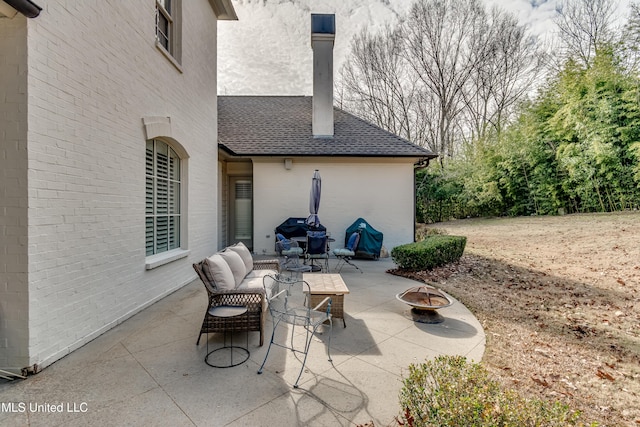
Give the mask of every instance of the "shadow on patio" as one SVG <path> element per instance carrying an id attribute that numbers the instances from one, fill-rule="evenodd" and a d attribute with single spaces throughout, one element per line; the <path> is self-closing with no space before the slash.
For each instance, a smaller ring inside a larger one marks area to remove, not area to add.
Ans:
<path id="1" fill-rule="evenodd" d="M 267 313 L 264 347 L 258 347 L 259 334 L 253 331 L 249 336 L 250 359 L 245 363 L 229 369 L 217 369 L 205 365 L 206 341 L 204 335 L 199 346 L 195 345 L 208 298 L 202 284 L 198 279 L 143 311 L 35 375 L 25 380 L 0 383 L 0 401 L 4 405 L 0 415 L 1 425 L 66 425 L 121 425 L 135 421 L 139 425 L 197 426 L 350 425 L 373 421 L 376 426 L 390 425 L 399 412 L 398 397 L 403 374 L 410 363 L 417 363 L 440 354 L 462 355 L 479 362 L 484 352 L 485 334 L 477 319 L 459 301 L 439 311 L 446 320 L 439 324 L 416 324 L 410 320 L 409 307 L 395 299 L 395 295 L 416 284 L 412 280 L 384 273 L 394 265 L 388 258 L 375 261 L 356 261 L 364 271 L 364 275 L 351 268 L 343 268 L 342 276 L 350 291 L 344 302 L 346 329 L 339 318 L 334 323 L 331 349 L 333 364 L 327 360 L 323 335 L 314 339 L 298 390 L 291 388 L 300 368 L 299 356 L 274 346 L 262 375 L 256 374 L 267 349 L 272 326 Z M 210 334 L 209 349 L 222 345 L 222 334 Z M 61 405 L 62 412 L 47 411 L 44 404 Z M 244 343 L 244 336 L 233 339 Z"/>

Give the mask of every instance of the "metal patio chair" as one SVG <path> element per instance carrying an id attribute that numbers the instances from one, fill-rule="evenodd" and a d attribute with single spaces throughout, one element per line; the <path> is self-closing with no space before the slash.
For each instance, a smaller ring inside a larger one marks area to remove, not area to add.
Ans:
<path id="1" fill-rule="evenodd" d="M 329 272 L 329 266 L 328 261 L 329 257 L 328 250 L 328 237 L 324 231 L 309 231 L 307 234 L 306 257 L 310 262 L 313 271 Z M 316 260 L 320 262 L 320 265 L 315 264 Z M 324 262 L 324 268 L 323 265 L 323 260 Z"/>
<path id="2" fill-rule="evenodd" d="M 288 271 L 291 277 L 298 277 L 299 273 L 307 272 L 311 272 L 311 266 L 300 263 L 300 257 L 304 255 L 304 250 L 299 245 L 297 241 L 290 239 L 286 239 L 282 234 L 276 233 L 276 251 L 280 260 L 280 271 Z"/>
<path id="3" fill-rule="evenodd" d="M 362 273 L 364 272 L 355 264 L 350 261 L 356 256 L 356 252 L 360 238 L 360 234 L 357 232 L 353 232 L 349 238 L 345 247 L 345 248 L 334 249 L 333 253 L 338 260 L 335 270 L 339 273 L 344 265 L 344 264 L 348 264 L 354 267 Z"/>
<path id="4" fill-rule="evenodd" d="M 263 283 L 268 304 L 269 311 L 273 321 L 273 330 L 268 348 L 264 359 L 258 371 L 261 374 L 269 356 L 271 347 L 275 345 L 304 355 L 300 371 L 293 387 L 298 389 L 298 384 L 306 362 L 311 342 L 319 327 L 327 321 L 329 330 L 327 342 L 327 351 L 328 359 L 331 363 L 330 347 L 332 328 L 331 305 L 331 298 L 327 297 L 313 308 L 309 306 L 310 288 L 308 283 L 302 280 L 292 280 L 277 276 L 268 275 L 263 278 Z M 291 335 L 290 343 L 282 342 L 276 342 L 276 332 L 280 326 L 291 325 L 291 330 L 286 333 Z M 307 333 L 300 335 L 306 338 L 302 349 L 294 347 L 294 337 L 296 337 L 296 327 L 303 327 Z M 326 309 L 318 311 L 321 306 L 326 304 Z"/>

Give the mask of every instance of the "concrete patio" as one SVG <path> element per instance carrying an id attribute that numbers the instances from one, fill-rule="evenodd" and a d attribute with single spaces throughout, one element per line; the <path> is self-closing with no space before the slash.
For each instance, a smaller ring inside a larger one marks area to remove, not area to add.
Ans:
<path id="1" fill-rule="evenodd" d="M 345 297 L 346 329 L 339 318 L 334 323 L 331 347 L 333 364 L 327 360 L 324 339 L 326 332 L 312 343 L 309 358 L 298 389 L 291 388 L 300 368 L 300 357 L 274 346 L 262 376 L 256 374 L 267 349 L 272 327 L 268 319 L 265 334 L 265 346 L 259 347 L 258 333 L 249 333 L 250 360 L 243 364 L 229 369 L 217 369 L 205 365 L 206 341 L 204 335 L 199 346 L 195 345 L 208 299 L 203 286 L 198 279 L 28 379 L 0 383 L 0 426 L 23 426 L 149 425 L 158 426 L 346 426 L 373 422 L 377 427 L 393 425 L 395 416 L 399 414 L 398 394 L 408 365 L 443 354 L 464 356 L 475 361 L 481 360 L 485 346 L 485 334 L 478 320 L 459 302 L 440 310 L 445 322 L 438 324 L 415 323 L 410 318 L 409 307 L 395 299 L 395 295 L 418 283 L 384 272 L 395 265 L 389 258 L 376 261 L 354 261 L 363 269 L 364 275 L 349 266 L 343 268 L 342 275 L 351 293 Z M 209 343 L 210 349 L 222 344 L 222 335 L 211 334 Z M 244 343 L 244 337 L 235 337 L 234 341 Z"/>

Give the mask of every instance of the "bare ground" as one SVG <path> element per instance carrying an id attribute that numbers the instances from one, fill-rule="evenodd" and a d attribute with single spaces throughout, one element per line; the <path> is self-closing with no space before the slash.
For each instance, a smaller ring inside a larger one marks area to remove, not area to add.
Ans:
<path id="1" fill-rule="evenodd" d="M 487 338 L 487 349 L 482 363 L 501 383 L 525 396 L 562 401 L 582 412 L 584 421 L 595 421 L 604 426 L 640 426 L 640 211 L 626 213 L 460 220 L 426 226 L 443 229 L 449 234 L 466 236 L 468 240 L 464 255 L 459 262 L 430 271 L 402 274 L 433 285 L 454 296 L 472 311 L 483 325 Z"/>

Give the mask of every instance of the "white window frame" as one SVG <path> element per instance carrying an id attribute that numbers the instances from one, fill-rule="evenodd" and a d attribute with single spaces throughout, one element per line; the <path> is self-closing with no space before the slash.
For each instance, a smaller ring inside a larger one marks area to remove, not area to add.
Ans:
<path id="1" fill-rule="evenodd" d="M 167 0 L 169 5 L 169 10 L 165 9 L 164 5 L 165 1 L 156 0 L 155 25 L 155 45 L 166 58 L 182 73 L 181 60 L 182 47 L 181 40 L 182 29 L 181 22 L 181 0 Z M 160 17 L 164 17 L 168 23 L 167 34 L 160 30 L 159 25 Z"/>
<path id="2" fill-rule="evenodd" d="M 155 138 L 145 141 L 152 146 L 152 154 L 151 173 L 149 173 L 149 164 L 145 153 L 145 243 L 146 269 L 152 269 L 178 259 L 188 256 L 189 252 L 186 248 L 186 190 L 186 159 L 181 153 L 180 147 L 176 147 L 166 140 Z M 168 168 L 166 176 L 159 176 L 158 167 L 159 147 L 166 146 L 168 154 L 167 158 L 176 158 L 179 169 L 178 177 L 171 177 Z M 167 218 L 167 243 L 166 248 L 158 247 L 159 238 L 157 224 L 157 218 Z M 173 185 L 178 187 L 177 200 L 174 205 L 174 210 L 170 210 L 169 189 Z M 149 219 L 152 223 L 152 253 L 148 252 Z M 159 195 L 167 198 L 163 205 L 167 205 L 165 210 L 159 210 Z M 158 183 L 164 183 L 166 190 L 160 195 Z M 150 211 L 147 201 L 150 190 L 152 195 Z M 172 245 L 169 241 L 171 236 L 175 237 Z M 174 226 L 170 227 L 172 217 Z"/>

